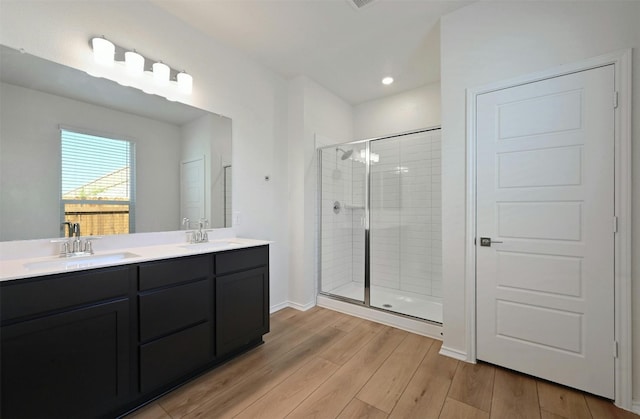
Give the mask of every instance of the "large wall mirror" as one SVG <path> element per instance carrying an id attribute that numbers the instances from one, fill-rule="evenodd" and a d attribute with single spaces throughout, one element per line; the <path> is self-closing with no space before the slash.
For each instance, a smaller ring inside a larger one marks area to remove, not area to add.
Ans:
<path id="1" fill-rule="evenodd" d="M 206 219 L 210 228 L 231 227 L 232 121 L 228 118 L 126 87 L 109 80 L 92 77 L 83 72 L 0 45 L 0 241 L 61 237 L 66 233 L 62 223 L 66 220 L 79 221 L 84 234 L 113 234 L 168 231 L 184 228 L 183 219 L 188 217 L 194 227 L 200 219 Z"/>

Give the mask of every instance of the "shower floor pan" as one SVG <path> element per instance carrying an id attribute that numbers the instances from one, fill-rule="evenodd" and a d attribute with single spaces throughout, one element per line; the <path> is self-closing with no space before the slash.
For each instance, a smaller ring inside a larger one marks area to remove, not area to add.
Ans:
<path id="1" fill-rule="evenodd" d="M 443 309 L 441 298 L 422 295 L 417 293 L 407 292 L 389 288 L 372 286 L 370 294 L 370 306 L 435 322 L 442 323 L 443 314 Z M 351 282 L 335 289 L 329 292 L 336 295 L 357 300 L 363 300 L 363 289 L 361 283 Z"/>

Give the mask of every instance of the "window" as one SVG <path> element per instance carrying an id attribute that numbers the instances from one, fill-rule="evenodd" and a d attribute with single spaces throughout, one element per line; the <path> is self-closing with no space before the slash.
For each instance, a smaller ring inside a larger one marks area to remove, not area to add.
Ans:
<path id="1" fill-rule="evenodd" d="M 134 144 L 130 141 L 102 137 L 64 130 L 61 133 L 61 194 L 62 222 L 80 223 L 82 235 L 102 235 L 123 234 L 134 232 L 134 181 L 135 177 L 134 162 Z"/>

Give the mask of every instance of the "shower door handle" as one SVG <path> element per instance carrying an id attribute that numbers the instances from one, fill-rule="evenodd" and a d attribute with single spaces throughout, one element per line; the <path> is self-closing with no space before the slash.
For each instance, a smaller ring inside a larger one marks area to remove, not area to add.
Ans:
<path id="1" fill-rule="evenodd" d="M 480 240 L 480 246 L 485 247 L 490 247 L 492 243 L 504 243 L 501 241 L 494 241 L 489 237 L 481 237 Z"/>

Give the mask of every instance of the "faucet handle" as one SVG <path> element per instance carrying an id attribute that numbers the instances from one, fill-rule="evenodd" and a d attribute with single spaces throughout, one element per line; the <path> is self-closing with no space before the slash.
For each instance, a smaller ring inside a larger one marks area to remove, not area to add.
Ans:
<path id="1" fill-rule="evenodd" d="M 98 240 L 104 238 L 101 236 L 87 236 L 85 239 L 84 248 L 84 252 L 87 253 L 94 254 L 93 250 L 92 245 L 93 240 Z"/>
<path id="2" fill-rule="evenodd" d="M 64 257 L 68 255 L 70 252 L 70 247 L 69 240 L 66 238 L 62 238 L 60 239 L 54 239 L 49 241 L 52 243 L 59 243 L 60 245 L 60 252 L 59 250 L 60 257 Z"/>

